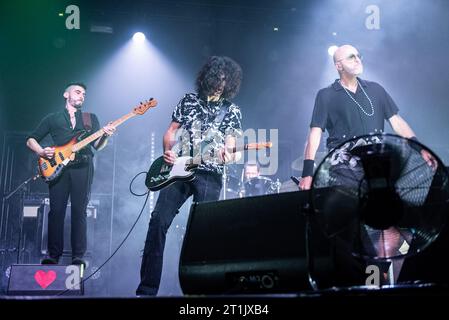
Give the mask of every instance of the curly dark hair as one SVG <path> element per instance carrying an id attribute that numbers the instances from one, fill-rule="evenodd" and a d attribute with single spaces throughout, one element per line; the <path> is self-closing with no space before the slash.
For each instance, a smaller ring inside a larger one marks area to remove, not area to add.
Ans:
<path id="1" fill-rule="evenodd" d="M 223 56 L 211 56 L 201 69 L 198 74 L 196 81 L 197 92 L 201 95 L 205 97 L 212 95 L 219 90 L 222 85 L 222 80 L 225 80 L 225 85 L 221 96 L 226 99 L 229 99 L 235 97 L 239 91 L 242 79 L 242 70 L 239 64 L 229 57 Z"/>

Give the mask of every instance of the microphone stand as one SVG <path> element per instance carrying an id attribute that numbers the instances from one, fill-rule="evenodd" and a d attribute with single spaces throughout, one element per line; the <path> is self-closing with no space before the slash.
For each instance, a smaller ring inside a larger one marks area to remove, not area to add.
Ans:
<path id="1" fill-rule="evenodd" d="M 226 200 L 227 196 L 227 168 L 226 163 L 223 167 L 223 173 L 222 177 L 223 181 L 222 187 L 223 191 L 223 200 Z"/>
<path id="2" fill-rule="evenodd" d="M 19 264 L 20 262 L 20 256 L 22 243 L 23 229 L 23 194 L 22 196 L 22 211 L 20 214 L 20 219 L 19 223 L 20 227 L 19 234 L 18 242 L 17 251 L 16 263 Z M 39 176 L 40 178 L 40 174 L 35 175 L 29 178 L 23 182 L 16 188 L 8 194 L 7 195 L 3 197 L 3 201 L 5 201 L 12 197 L 15 194 L 20 190 L 25 191 L 25 188 L 28 183 L 32 180 L 36 180 Z"/>
<path id="3" fill-rule="evenodd" d="M 33 181 L 40 177 L 40 174 L 38 174 L 29 178 L 23 182 L 15 189 L 5 196 L 3 198 L 4 201 L 8 200 L 8 199 L 16 193 L 22 188 L 26 186 L 32 179 Z"/>

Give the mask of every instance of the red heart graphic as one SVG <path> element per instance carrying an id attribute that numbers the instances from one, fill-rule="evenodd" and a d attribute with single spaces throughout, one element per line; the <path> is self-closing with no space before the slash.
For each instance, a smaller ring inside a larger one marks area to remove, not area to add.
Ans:
<path id="1" fill-rule="evenodd" d="M 45 289 L 52 283 L 53 283 L 56 278 L 56 273 L 52 270 L 46 272 L 42 270 L 38 270 L 35 274 L 34 277 L 36 281 L 41 287 L 41 288 Z"/>

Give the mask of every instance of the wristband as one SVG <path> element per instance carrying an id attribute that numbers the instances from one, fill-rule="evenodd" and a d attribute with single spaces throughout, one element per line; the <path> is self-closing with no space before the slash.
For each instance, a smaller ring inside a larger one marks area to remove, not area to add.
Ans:
<path id="1" fill-rule="evenodd" d="M 314 160 L 309 159 L 305 159 L 303 162 L 303 169 L 301 177 L 313 176 L 314 164 Z"/>

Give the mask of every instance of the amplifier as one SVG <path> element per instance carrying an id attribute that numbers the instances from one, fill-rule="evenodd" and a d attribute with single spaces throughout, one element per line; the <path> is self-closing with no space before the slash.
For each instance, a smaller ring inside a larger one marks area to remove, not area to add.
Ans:
<path id="1" fill-rule="evenodd" d="M 92 200 L 88 204 L 86 211 L 87 223 L 87 250 L 86 255 L 91 255 L 93 249 L 94 241 L 94 230 L 95 222 L 97 218 L 97 213 L 99 205 L 99 201 Z M 42 204 L 41 211 L 42 214 L 40 222 L 41 237 L 40 242 L 40 253 L 44 255 L 48 254 L 48 214 L 50 210 L 49 199 L 45 198 Z M 66 211 L 64 226 L 64 245 L 63 254 L 70 255 L 71 253 L 71 243 L 70 239 L 71 229 L 71 206 L 70 201 L 67 206 Z"/>

